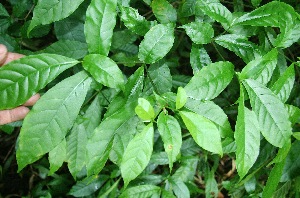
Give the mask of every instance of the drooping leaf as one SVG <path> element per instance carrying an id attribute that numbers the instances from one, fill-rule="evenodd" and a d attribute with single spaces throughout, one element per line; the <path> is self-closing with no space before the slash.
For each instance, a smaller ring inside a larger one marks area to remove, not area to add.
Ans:
<path id="1" fill-rule="evenodd" d="M 193 71 L 194 75 L 195 74 L 199 71 L 204 67 L 212 63 L 210 57 L 205 49 L 201 45 L 197 45 L 193 44 L 192 47 L 190 55 L 190 63 L 192 67 Z"/>
<path id="2" fill-rule="evenodd" d="M 153 143 L 154 133 L 153 124 L 151 123 L 144 128 L 142 132 L 136 135 L 129 143 L 124 153 L 120 168 L 121 169 L 121 173 L 123 178 L 125 187 L 127 186 L 129 182 L 136 178 L 146 167 L 150 160 L 151 155 L 153 150 Z"/>
<path id="3" fill-rule="evenodd" d="M 239 75 L 240 80 L 251 78 L 265 85 L 269 82 L 272 76 L 272 75 L 277 63 L 277 55 L 278 53 L 276 48 L 275 48 L 262 57 L 257 58 L 251 61 L 245 66 L 241 72 L 240 77 Z"/>
<path id="4" fill-rule="evenodd" d="M 53 22 L 58 21 L 67 17 L 73 13 L 79 6 L 84 0 L 39 0 L 37 5 L 36 6 L 33 11 L 33 16 L 32 20 L 28 29 L 28 35 L 36 26 L 49 24 Z"/>
<path id="5" fill-rule="evenodd" d="M 140 43 L 138 56 L 141 61 L 148 64 L 152 64 L 161 59 L 168 53 L 173 45 L 174 41 L 174 25 L 172 24 L 158 24 L 151 28 L 146 34 L 144 38 L 141 43 Z"/>
<path id="6" fill-rule="evenodd" d="M 260 144 L 260 131 L 258 121 L 256 116 L 254 112 L 250 111 L 244 104 L 244 91 L 242 86 L 241 88 L 241 92 L 239 101 L 238 114 L 235 131 L 234 135 L 237 149 L 236 150 L 236 165 L 239 176 L 242 178 L 246 175 L 255 162 L 259 154 Z"/>
<path id="7" fill-rule="evenodd" d="M 266 140 L 275 146 L 281 147 L 288 141 L 290 137 L 292 132 L 287 111 L 284 106 L 284 105 L 274 93 L 263 85 L 254 80 L 250 79 L 245 79 L 247 80 L 242 81 L 248 93 L 250 100 L 251 106 L 257 117 L 261 131 L 262 135 L 266 138 Z"/>
<path id="8" fill-rule="evenodd" d="M 159 195 L 161 190 L 160 187 L 153 185 L 140 185 L 138 186 L 132 187 L 125 190 L 120 196 L 120 198 L 124 198 L 139 197 L 151 197 L 155 195 Z"/>
<path id="9" fill-rule="evenodd" d="M 160 22 L 164 24 L 165 23 L 175 23 L 177 19 L 177 13 L 175 8 L 166 0 L 153 0 L 151 3 L 151 7 L 153 12 L 155 16 Z"/>
<path id="10" fill-rule="evenodd" d="M 195 113 L 190 112 L 180 111 L 181 118 L 182 118 L 187 128 L 191 134 L 196 143 L 201 147 L 208 151 L 222 155 L 223 153 L 222 149 L 220 132 L 213 122 L 212 122 L 203 116 L 200 115 Z"/>
<path id="11" fill-rule="evenodd" d="M 52 88 L 39 99 L 25 119 L 19 137 L 17 156 L 19 171 L 23 169 L 26 165 L 34 162 L 53 149 L 64 139 L 68 131 L 72 126 L 76 118 L 83 103 L 92 80 L 85 72 L 81 72 L 64 80 Z"/>
<path id="12" fill-rule="evenodd" d="M 113 34 L 113 30 L 116 24 L 116 14 L 117 0 L 92 0 L 87 10 L 86 15 L 86 20 L 84 30 L 86 36 L 86 40 L 88 45 L 88 49 L 90 53 L 94 53 L 104 55 L 102 56 L 107 56 L 109 52 L 112 38 Z"/>
<path id="13" fill-rule="evenodd" d="M 66 139 L 63 139 L 54 149 L 49 152 L 49 157 L 50 169 L 48 175 L 52 175 L 55 172 L 61 167 L 63 163 L 66 159 L 66 147 L 67 147 L 66 143 Z"/>
<path id="14" fill-rule="evenodd" d="M 80 62 L 76 60 L 68 58 L 63 56 L 51 54 L 40 54 L 38 55 L 33 55 L 21 58 L 21 59 L 11 62 L 4 67 L 0 67 L 0 110 L 4 109 L 13 108 L 20 105 L 24 103 L 33 95 L 43 88 L 65 70 Z"/>
<path id="15" fill-rule="evenodd" d="M 83 67 L 93 76 L 96 81 L 106 86 L 113 88 L 120 88 L 122 89 L 124 85 L 124 78 L 122 72 L 116 63 L 108 57 L 98 54 L 90 54 L 86 56 L 85 55 L 83 62 Z"/>
<path id="16" fill-rule="evenodd" d="M 234 68 L 233 64 L 229 62 L 217 62 L 211 64 L 204 68 L 203 68 L 193 76 L 189 83 L 185 86 L 185 90 L 187 94 L 188 97 L 197 100 L 209 100 L 213 99 L 219 95 L 227 86 L 231 81 L 234 73 L 233 67 Z"/>
<path id="17" fill-rule="evenodd" d="M 180 126 L 178 122 L 173 116 L 169 115 L 167 115 L 163 112 L 161 112 L 157 120 L 157 124 L 159 132 L 163 141 L 165 151 L 168 155 L 170 171 L 172 171 L 173 166 L 173 162 L 177 161 L 176 160 L 177 155 L 179 154 L 182 143 L 182 139 L 181 130 Z"/>
<path id="18" fill-rule="evenodd" d="M 181 108 L 186 104 L 187 100 L 187 96 L 185 90 L 181 87 L 179 87 L 177 92 L 176 101 L 176 109 L 180 109 Z"/>
<path id="19" fill-rule="evenodd" d="M 183 28 L 184 28 L 187 34 L 195 44 L 205 44 L 210 43 L 214 35 L 214 31 L 211 24 L 207 23 L 200 22 L 196 21 L 197 22 L 191 22 L 180 27 Z"/>
<path id="20" fill-rule="evenodd" d="M 139 98 L 138 100 L 138 104 L 135 109 L 136 114 L 144 121 L 150 121 L 154 119 L 155 115 L 154 109 L 153 108 L 149 101 L 143 98 Z"/>
<path id="21" fill-rule="evenodd" d="M 121 7 L 121 19 L 124 23 L 124 24 L 128 29 L 137 34 L 143 36 L 146 34 L 154 23 L 146 20 L 145 18 L 138 13 L 138 10 L 131 7 Z"/>
<path id="22" fill-rule="evenodd" d="M 233 52 L 238 56 L 243 59 L 244 62 L 248 63 L 256 58 L 258 58 L 260 55 L 261 54 L 258 47 L 253 43 L 249 41 L 248 40 L 247 38 L 241 35 L 231 34 L 225 34 L 227 35 L 223 35 L 219 36 L 215 39 L 216 43 Z"/>
<path id="23" fill-rule="evenodd" d="M 271 88 L 270 88 L 273 93 L 278 96 L 278 97 L 284 104 L 288 99 L 289 97 L 293 87 L 295 79 L 295 76 L 294 65 L 291 65 L 279 78 L 273 85 Z"/>

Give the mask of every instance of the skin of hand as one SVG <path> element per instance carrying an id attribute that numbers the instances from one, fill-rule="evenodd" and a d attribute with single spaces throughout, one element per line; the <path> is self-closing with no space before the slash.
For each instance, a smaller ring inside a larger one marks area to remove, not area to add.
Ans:
<path id="1" fill-rule="evenodd" d="M 16 121 L 21 120 L 28 114 L 29 110 L 30 109 L 26 107 L 29 106 L 31 106 L 35 104 L 36 102 L 40 97 L 40 96 L 41 95 L 37 94 L 33 96 L 28 100 L 28 101 L 21 106 L 17 107 L 13 109 L 5 110 L 1 110 L 0 113 L 0 125 L 8 124 L 8 123 Z M 20 58 L 24 56 L 24 55 L 21 54 L 8 52 L 8 51 L 5 45 L 1 44 L 0 45 L 0 67 L 12 61 Z"/>

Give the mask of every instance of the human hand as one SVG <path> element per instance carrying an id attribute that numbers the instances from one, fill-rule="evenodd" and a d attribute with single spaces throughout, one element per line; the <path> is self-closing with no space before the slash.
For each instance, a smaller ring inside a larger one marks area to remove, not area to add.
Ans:
<path id="1" fill-rule="evenodd" d="M 8 123 L 16 121 L 21 120 L 28 114 L 29 110 L 30 109 L 26 107 L 29 106 L 31 106 L 35 104 L 36 102 L 40 97 L 40 96 L 41 95 L 37 94 L 33 96 L 28 100 L 28 101 L 21 106 L 17 107 L 13 109 L 5 110 L 1 110 L 0 113 L 0 125 L 8 124 Z M 6 46 L 5 46 L 2 44 L 0 44 L 0 67 L 12 61 L 20 58 L 24 56 L 24 55 L 21 54 L 8 52 Z"/>

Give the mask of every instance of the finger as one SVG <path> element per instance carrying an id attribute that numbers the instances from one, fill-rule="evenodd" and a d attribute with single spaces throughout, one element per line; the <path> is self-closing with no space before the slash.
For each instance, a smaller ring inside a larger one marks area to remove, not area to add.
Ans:
<path id="1" fill-rule="evenodd" d="M 25 104 L 24 102 L 24 106 L 33 106 L 37 101 L 40 97 L 40 94 L 36 94 L 30 98 Z"/>
<path id="2" fill-rule="evenodd" d="M 0 44 L 0 66 L 3 65 L 6 59 L 8 52 L 6 46 L 2 44 Z"/>
<path id="3" fill-rule="evenodd" d="M 27 107 L 21 106 L 10 110 L 6 110 L 0 111 L 0 125 L 9 124 L 7 123 L 14 122 L 20 120 L 21 120 L 28 114 L 29 110 Z"/>
<path id="4" fill-rule="evenodd" d="M 3 64 L 4 65 L 14 60 L 16 60 L 22 58 L 24 55 L 16 53 L 8 52 L 7 55 L 6 59 Z"/>

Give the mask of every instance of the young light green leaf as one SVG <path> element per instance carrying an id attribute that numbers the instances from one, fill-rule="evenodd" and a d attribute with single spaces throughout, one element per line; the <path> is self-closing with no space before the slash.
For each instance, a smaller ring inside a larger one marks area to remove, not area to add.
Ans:
<path id="1" fill-rule="evenodd" d="M 233 77 L 234 71 L 234 67 L 232 63 L 228 62 L 218 62 L 210 64 L 206 67 L 203 68 L 193 76 L 189 83 L 185 86 L 185 90 L 187 94 L 188 97 L 197 100 L 209 100 L 213 99 L 219 95 L 227 86 L 231 81 Z"/>
<path id="2" fill-rule="evenodd" d="M 57 145 L 54 149 L 49 152 L 49 157 L 50 169 L 48 175 L 52 175 L 53 174 L 61 167 L 63 163 L 66 159 L 66 147 L 67 147 L 66 143 L 66 139 L 63 139 L 62 142 Z"/>
<path id="3" fill-rule="evenodd" d="M 85 56 L 82 64 L 85 70 L 86 70 L 93 76 L 96 81 L 106 86 L 113 88 L 118 88 L 123 89 L 124 85 L 124 80 L 122 71 L 121 71 L 116 63 L 108 57 L 98 54 L 90 54 L 86 56 Z"/>
<path id="4" fill-rule="evenodd" d="M 151 7 L 153 12 L 155 16 L 158 20 L 159 21 L 164 24 L 165 23 L 175 23 L 177 20 L 177 13 L 175 8 L 166 0 L 153 0 L 151 3 Z"/>
<path id="5" fill-rule="evenodd" d="M 200 45 L 193 44 L 192 47 L 190 54 L 190 63 L 192 67 L 193 71 L 193 74 L 195 74 L 199 71 L 204 67 L 212 63 L 210 57 L 204 47 Z"/>
<path id="6" fill-rule="evenodd" d="M 124 179 L 125 187 L 127 186 L 129 182 L 136 178 L 146 167 L 150 160 L 150 158 L 152 154 L 153 149 L 154 133 L 153 124 L 151 123 L 144 128 L 142 132 L 136 135 L 129 143 L 124 153 L 120 168 L 123 179 Z"/>
<path id="7" fill-rule="evenodd" d="M 90 53 L 100 54 L 104 56 L 108 55 L 110 48 L 113 34 L 113 30 L 116 24 L 116 16 L 117 0 L 92 0 L 87 10 L 86 15 L 86 20 L 84 28 L 86 39 L 88 45 L 88 49 Z"/>
<path id="8" fill-rule="evenodd" d="M 154 119 L 155 115 L 154 109 L 153 108 L 149 101 L 143 98 L 139 98 L 138 100 L 138 104 L 135 109 L 136 114 L 144 121 L 150 121 Z"/>
<path id="9" fill-rule="evenodd" d="M 146 20 L 145 18 L 138 13 L 138 10 L 131 7 L 120 7 L 121 13 L 121 19 L 124 23 L 124 24 L 128 29 L 137 34 L 143 36 L 146 34 L 154 23 L 151 22 Z"/>
<path id="10" fill-rule="evenodd" d="M 254 80 L 250 79 L 247 79 L 242 82 L 246 89 L 248 93 L 250 100 L 251 105 L 258 119 L 262 135 L 266 138 L 267 141 L 273 145 L 278 147 L 282 147 L 290 138 L 292 132 L 291 125 L 287 111 L 284 106 L 284 105 L 274 93 L 263 85 Z"/>
<path id="11" fill-rule="evenodd" d="M 90 86 L 92 80 L 85 72 L 81 72 L 64 80 L 56 85 L 43 95 L 34 106 L 23 122 L 23 126 L 20 133 L 17 154 L 17 159 L 20 172 L 26 165 L 34 162 L 53 149 L 64 139 L 68 131 L 72 126 L 80 110 Z"/>
<path id="12" fill-rule="evenodd" d="M 178 122 L 173 116 L 169 115 L 167 115 L 163 112 L 161 112 L 157 120 L 157 122 L 158 130 L 160 134 L 164 144 L 164 147 L 165 151 L 168 155 L 170 171 L 172 171 L 173 164 L 176 160 L 176 158 L 180 152 L 180 150 L 182 143 L 182 139 L 181 130 L 180 126 Z"/>
<path id="13" fill-rule="evenodd" d="M 61 1 L 53 0 L 39 0 L 36 6 L 33 11 L 33 16 L 32 20 L 28 29 L 28 35 L 36 26 L 49 24 L 53 22 L 58 21 L 67 17 L 73 13 L 79 6 L 84 0 L 59 0 Z"/>
<path id="14" fill-rule="evenodd" d="M 180 111 L 181 118 L 182 118 L 187 128 L 191 134 L 196 143 L 201 147 L 208 151 L 222 155 L 223 153 L 222 149 L 220 133 L 216 126 L 211 121 L 204 117 L 198 114 L 190 112 Z"/>
<path id="15" fill-rule="evenodd" d="M 120 196 L 120 198 L 124 198 L 139 197 L 151 197 L 155 195 L 159 195 L 161 190 L 160 187 L 153 185 L 137 185 L 139 186 L 132 187 L 125 190 Z"/>
<path id="16" fill-rule="evenodd" d="M 190 38 L 195 44 L 205 44 L 210 43 L 214 35 L 214 31 L 211 24 L 197 21 L 196 22 L 192 22 L 184 25 L 179 28 L 184 28 L 187 34 Z"/>
<path id="17" fill-rule="evenodd" d="M 88 141 L 87 148 L 87 159 L 86 157 L 88 175 L 98 174 L 104 166 L 109 156 L 109 153 L 112 147 L 114 135 L 120 130 L 127 130 L 121 127 L 121 126 L 133 117 L 135 116 L 134 110 L 133 110 L 136 103 L 128 103 L 130 104 L 124 105 L 111 115 L 105 118 L 95 130 L 91 137 Z"/>
<path id="18" fill-rule="evenodd" d="M 260 57 L 260 52 L 258 47 L 247 39 L 247 38 L 241 35 L 231 34 L 225 34 L 227 35 L 223 35 L 219 36 L 215 39 L 216 43 L 224 47 L 233 52 L 238 56 L 244 60 L 244 62 L 248 63 L 256 58 Z"/>
<path id="19" fill-rule="evenodd" d="M 187 95 L 185 91 L 186 90 L 181 87 L 179 87 L 177 92 L 176 101 L 176 108 L 177 110 L 181 108 L 186 104 L 187 100 Z"/>
<path id="20" fill-rule="evenodd" d="M 277 61 L 277 57 L 278 53 L 276 48 L 275 48 L 263 56 L 255 59 L 249 62 L 243 69 L 239 77 L 240 80 L 251 78 L 265 85 L 269 82 L 272 76 L 273 72 L 276 67 Z"/>
<path id="21" fill-rule="evenodd" d="M 4 109 L 13 108 L 20 105 L 24 103 L 33 95 L 43 88 L 65 70 L 80 62 L 76 60 L 68 58 L 63 56 L 51 54 L 40 54 L 38 55 L 33 55 L 22 58 L 9 63 L 4 67 L 0 67 L 0 110 Z"/>
<path id="22" fill-rule="evenodd" d="M 271 88 L 270 88 L 273 93 L 278 96 L 278 97 L 284 104 L 288 99 L 289 97 L 293 87 L 295 79 L 295 76 L 294 65 L 289 66 L 286 70 L 273 85 Z"/>
<path id="23" fill-rule="evenodd" d="M 239 102 L 237 122 L 236 121 L 235 131 L 234 135 L 236 143 L 236 165 L 238 173 L 241 179 L 246 175 L 255 162 L 259 154 L 260 140 L 260 131 L 258 121 L 256 116 L 254 112 L 250 111 L 244 104 L 244 89 L 245 88 L 241 87 L 240 97 Z"/>
<path id="24" fill-rule="evenodd" d="M 138 55 L 139 59 L 145 63 L 150 64 L 154 63 L 159 60 L 161 59 L 169 52 L 173 45 L 175 37 L 174 36 L 174 25 L 172 24 L 158 24 L 151 28 L 146 34 L 139 47 L 139 51 Z"/>

